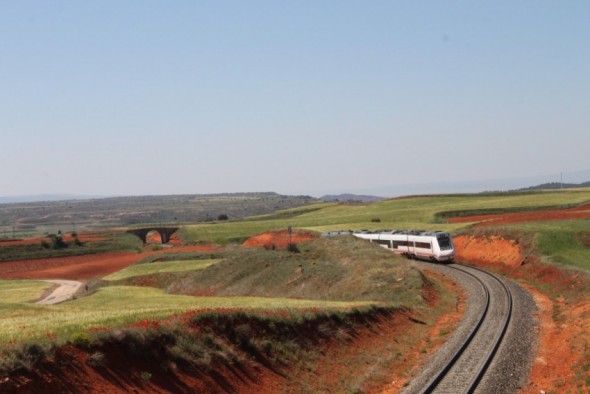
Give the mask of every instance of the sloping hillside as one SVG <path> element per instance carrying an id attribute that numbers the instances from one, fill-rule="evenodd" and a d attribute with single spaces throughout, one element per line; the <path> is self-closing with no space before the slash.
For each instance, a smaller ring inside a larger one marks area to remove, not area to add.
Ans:
<path id="1" fill-rule="evenodd" d="M 223 260 L 202 270 L 192 272 L 166 273 L 149 276 L 131 278 L 125 284 L 136 284 L 160 287 L 171 293 L 197 295 L 283 297 L 320 300 L 359 301 L 374 301 L 391 303 L 413 307 L 422 305 L 416 303 L 416 297 L 420 298 L 425 279 L 419 271 L 403 258 L 362 240 L 350 236 L 315 239 L 299 245 L 300 253 L 294 253 L 284 250 L 235 248 L 226 252 Z"/>

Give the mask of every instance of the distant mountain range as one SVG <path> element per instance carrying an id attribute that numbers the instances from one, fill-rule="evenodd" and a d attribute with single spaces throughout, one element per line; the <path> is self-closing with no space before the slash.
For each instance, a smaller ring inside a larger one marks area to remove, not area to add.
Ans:
<path id="1" fill-rule="evenodd" d="M 466 191 L 459 187 L 455 190 L 439 191 L 431 193 L 426 189 L 415 194 L 428 194 L 465 193 L 485 193 L 506 191 L 507 192 L 527 191 L 540 190 L 552 190 L 576 188 L 590 187 L 590 181 L 586 182 L 580 183 L 568 183 L 552 182 L 539 184 L 535 186 L 531 186 L 522 188 L 489 190 L 485 191 Z M 326 201 L 349 202 L 347 203 L 362 202 L 373 202 L 381 200 L 389 197 L 383 197 L 372 195 L 370 195 L 347 193 L 333 195 L 331 194 L 320 197 L 320 200 Z M 409 193 L 407 195 L 413 194 L 415 193 Z"/>
<path id="2" fill-rule="evenodd" d="M 0 231 L 15 230 L 20 234 L 90 229 L 152 225 L 164 225 L 177 226 L 183 223 L 213 222 L 222 217 L 232 220 L 250 216 L 263 215 L 317 203 L 319 200 L 309 196 L 288 196 L 270 192 L 247 193 L 135 196 L 78 199 L 72 198 L 56 201 L 47 201 L 47 199 L 37 202 L 8 203 L 0 204 Z"/>
<path id="3" fill-rule="evenodd" d="M 60 201 L 79 200 L 95 199 L 102 198 L 106 198 L 109 196 L 84 195 L 62 194 L 40 194 L 36 195 L 12 196 L 0 196 L 0 204 L 15 203 L 38 202 Z"/>
<path id="4" fill-rule="evenodd" d="M 554 189 L 562 189 L 577 188 L 590 187 L 590 181 L 586 182 L 580 183 L 569 183 L 551 182 L 525 188 L 517 189 L 517 191 L 535 190 Z"/>
<path id="5" fill-rule="evenodd" d="M 345 194 L 331 195 L 327 195 L 320 197 L 321 200 L 326 201 L 351 202 L 372 202 L 382 200 L 385 198 L 381 197 L 369 195 L 360 195 L 345 193 Z"/>

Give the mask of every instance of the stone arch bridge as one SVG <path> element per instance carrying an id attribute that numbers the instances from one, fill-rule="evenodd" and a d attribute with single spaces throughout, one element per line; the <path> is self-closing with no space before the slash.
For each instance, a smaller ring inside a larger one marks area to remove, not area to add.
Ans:
<path id="1" fill-rule="evenodd" d="M 145 245 L 147 242 L 147 234 L 153 231 L 157 231 L 161 237 L 162 244 L 168 243 L 172 234 L 176 232 L 180 228 L 176 227 L 146 227 L 148 228 L 131 229 L 126 232 L 136 236 L 140 238 Z"/>

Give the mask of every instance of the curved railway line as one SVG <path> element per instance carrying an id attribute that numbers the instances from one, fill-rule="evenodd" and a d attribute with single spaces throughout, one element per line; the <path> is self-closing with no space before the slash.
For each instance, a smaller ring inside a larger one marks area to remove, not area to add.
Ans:
<path id="1" fill-rule="evenodd" d="M 506 335 L 514 319 L 515 312 L 513 294 L 514 284 L 507 283 L 496 275 L 474 267 L 457 264 L 451 264 L 441 269 L 453 271 L 468 290 L 469 300 L 462 323 L 443 347 L 434 356 L 420 374 L 401 392 L 406 393 L 456 393 L 497 392 L 498 387 L 510 387 L 511 383 L 504 385 L 493 380 L 511 378 L 504 376 L 506 369 L 500 365 L 495 368 L 503 372 L 489 373 L 491 366 L 511 359 L 511 357 L 497 357 L 500 349 L 505 348 L 504 354 L 519 351 L 518 346 L 512 347 Z M 495 391 L 490 391 L 493 385 Z"/>

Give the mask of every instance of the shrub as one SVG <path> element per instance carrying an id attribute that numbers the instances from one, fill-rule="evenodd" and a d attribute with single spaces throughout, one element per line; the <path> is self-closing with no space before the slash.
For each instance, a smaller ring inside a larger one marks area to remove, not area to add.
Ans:
<path id="1" fill-rule="evenodd" d="M 152 374 L 150 372 L 146 371 L 142 371 L 140 375 L 143 380 L 146 381 L 150 381 L 152 377 Z"/>
<path id="2" fill-rule="evenodd" d="M 24 356 L 28 358 L 34 363 L 35 363 L 44 359 L 45 357 L 45 349 L 40 345 L 36 343 L 26 343 L 23 348 L 23 352 Z"/>
<path id="3" fill-rule="evenodd" d="M 58 235 L 53 234 L 49 235 L 52 241 L 51 245 L 52 249 L 64 249 L 68 247 L 68 245 L 63 239 L 61 232 L 58 232 Z"/>
<path id="4" fill-rule="evenodd" d="M 372 222 L 378 223 L 382 221 L 381 220 L 380 218 L 372 218 L 371 221 Z"/>
<path id="5" fill-rule="evenodd" d="M 72 344 L 81 348 L 87 348 L 90 346 L 91 342 L 90 336 L 85 332 L 78 331 L 71 334 L 69 341 Z"/>
<path id="6" fill-rule="evenodd" d="M 289 243 L 287 247 L 287 251 L 291 252 L 292 253 L 300 253 L 300 251 L 296 243 Z"/>

